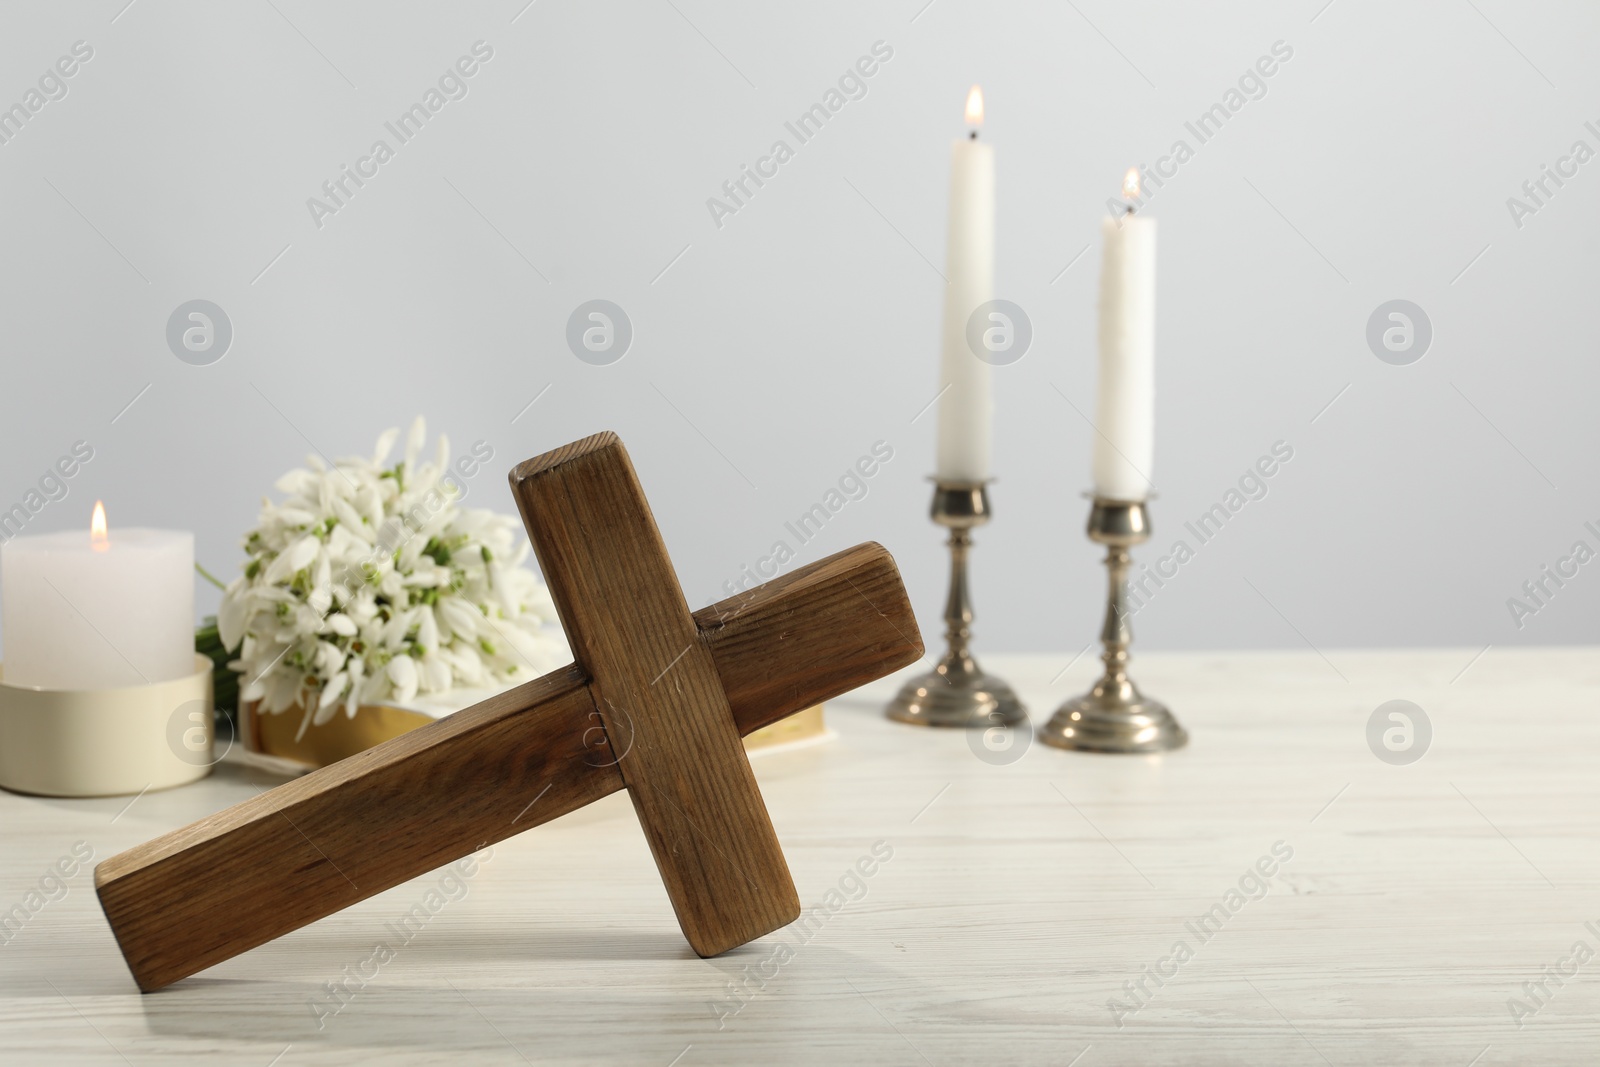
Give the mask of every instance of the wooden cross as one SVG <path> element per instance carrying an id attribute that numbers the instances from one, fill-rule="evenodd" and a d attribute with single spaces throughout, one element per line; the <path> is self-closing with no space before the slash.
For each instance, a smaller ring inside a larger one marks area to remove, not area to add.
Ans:
<path id="1" fill-rule="evenodd" d="M 106 860 L 95 871 L 101 904 L 139 988 L 150 992 L 626 786 L 687 939 L 700 956 L 715 955 L 784 926 L 799 916 L 799 900 L 739 737 L 920 659 L 924 648 L 895 563 L 879 544 L 859 545 L 691 615 L 626 451 L 608 431 L 519 464 L 509 479 L 577 662 Z"/>

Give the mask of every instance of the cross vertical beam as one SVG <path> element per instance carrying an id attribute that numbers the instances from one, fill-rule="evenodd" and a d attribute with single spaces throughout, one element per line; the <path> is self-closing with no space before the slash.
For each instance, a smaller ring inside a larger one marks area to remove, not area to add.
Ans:
<path id="1" fill-rule="evenodd" d="M 629 457 L 615 433 L 601 433 L 521 464 L 511 474 L 514 495 L 578 664 L 589 675 L 596 708 L 614 745 L 632 737 L 618 764 L 686 938 L 700 956 L 713 956 L 789 924 L 801 913 L 798 896 L 740 740 L 739 732 L 709 647 L 695 625 Z"/>

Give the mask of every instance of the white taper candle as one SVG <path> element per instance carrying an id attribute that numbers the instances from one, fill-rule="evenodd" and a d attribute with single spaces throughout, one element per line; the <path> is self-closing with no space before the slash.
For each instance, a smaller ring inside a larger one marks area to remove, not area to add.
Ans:
<path id="1" fill-rule="evenodd" d="M 1120 219 L 1106 219 L 1102 224 L 1103 253 L 1099 310 L 1099 377 L 1092 466 L 1094 492 L 1097 497 L 1125 501 L 1144 501 L 1150 493 L 1153 450 L 1153 380 L 1156 238 L 1156 221 L 1129 213 Z M 1129 196 L 1137 196 L 1136 172 L 1130 172 Z"/>
<path id="2" fill-rule="evenodd" d="M 952 152 L 941 367 L 936 474 L 939 481 L 980 482 L 990 475 L 993 411 L 991 365 L 975 356 L 967 341 L 967 323 L 975 309 L 993 299 L 995 218 L 994 154 L 992 147 L 976 140 L 974 136 L 954 143 Z M 975 128 L 982 122 L 982 94 L 975 85 L 967 98 L 967 122 Z"/>

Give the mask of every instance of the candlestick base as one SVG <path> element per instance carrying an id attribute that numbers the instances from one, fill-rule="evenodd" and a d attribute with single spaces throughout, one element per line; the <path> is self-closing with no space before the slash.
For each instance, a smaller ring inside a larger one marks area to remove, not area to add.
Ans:
<path id="1" fill-rule="evenodd" d="M 969 729 L 986 729 L 998 726 L 1015 726 L 1027 720 L 1026 710 L 1011 688 L 1003 681 L 984 672 L 969 650 L 973 614 L 967 581 L 968 555 L 972 546 L 971 529 L 989 522 L 991 511 L 985 482 L 937 481 L 930 518 L 950 530 L 951 576 L 945 612 L 947 652 L 933 670 L 909 680 L 886 710 L 888 718 L 910 724 Z"/>
<path id="2" fill-rule="evenodd" d="M 887 717 L 901 722 L 932 726 L 974 729 L 1017 725 L 1027 720 L 1026 710 L 1011 688 L 1002 680 L 989 676 L 969 660 L 969 671 L 954 667 L 947 661 L 942 662 L 933 670 L 909 680 L 886 710 Z"/>
<path id="3" fill-rule="evenodd" d="M 1108 753 L 1150 753 L 1180 748 L 1187 743 L 1187 733 L 1163 703 L 1144 697 L 1128 675 L 1132 634 L 1127 622 L 1126 575 L 1131 562 L 1129 549 L 1148 540 L 1151 531 L 1145 501 L 1121 501 L 1095 498 L 1086 530 L 1091 541 L 1107 546 L 1108 594 L 1102 632 L 1104 673 L 1089 692 L 1064 703 L 1038 735 L 1040 741 L 1059 748 Z"/>
<path id="4" fill-rule="evenodd" d="M 1158 701 L 1144 698 L 1130 682 L 1126 693 L 1106 692 L 1098 685 L 1088 693 L 1064 703 L 1037 736 L 1040 741 L 1060 748 L 1107 753 L 1142 753 L 1164 751 L 1183 747 L 1188 741 L 1187 733 L 1167 708 Z"/>

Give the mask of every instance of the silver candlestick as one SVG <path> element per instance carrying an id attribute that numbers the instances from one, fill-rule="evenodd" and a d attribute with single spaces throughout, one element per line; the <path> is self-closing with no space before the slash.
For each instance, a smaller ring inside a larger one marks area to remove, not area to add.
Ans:
<path id="1" fill-rule="evenodd" d="M 1008 685 L 983 671 L 969 650 L 973 614 L 967 579 L 967 559 L 972 543 L 971 528 L 987 523 L 992 516 L 985 482 L 955 482 L 937 481 L 931 509 L 932 520 L 950 530 L 951 573 L 945 612 L 947 651 L 933 671 L 909 680 L 886 711 L 891 720 L 923 725 L 979 729 L 1016 725 L 1027 720 L 1026 710 Z"/>
<path id="2" fill-rule="evenodd" d="M 1127 673 L 1132 635 L 1127 620 L 1126 576 L 1131 562 L 1129 547 L 1145 542 L 1151 536 L 1146 503 L 1109 500 L 1094 498 L 1087 529 L 1090 540 L 1107 546 L 1108 598 L 1102 632 L 1104 674 L 1089 692 L 1062 705 L 1039 735 L 1041 741 L 1061 748 L 1114 753 L 1146 753 L 1180 748 L 1187 743 L 1187 733 L 1165 706 L 1142 695 Z"/>

